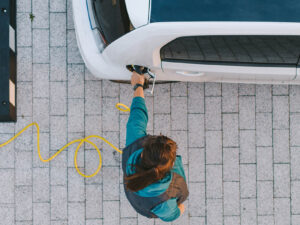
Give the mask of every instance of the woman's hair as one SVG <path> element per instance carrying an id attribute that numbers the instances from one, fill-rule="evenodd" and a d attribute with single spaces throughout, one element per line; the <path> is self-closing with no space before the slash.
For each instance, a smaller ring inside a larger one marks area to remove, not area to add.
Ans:
<path id="1" fill-rule="evenodd" d="M 162 135 L 157 136 L 148 136 L 145 141 L 143 145 L 143 150 L 141 158 L 141 164 L 131 165 L 136 170 L 135 174 L 129 176 L 125 175 L 125 182 L 127 189 L 134 192 L 138 191 L 159 180 L 163 178 L 172 168 L 176 158 L 176 153 L 177 145 L 174 141 L 167 137 Z"/>

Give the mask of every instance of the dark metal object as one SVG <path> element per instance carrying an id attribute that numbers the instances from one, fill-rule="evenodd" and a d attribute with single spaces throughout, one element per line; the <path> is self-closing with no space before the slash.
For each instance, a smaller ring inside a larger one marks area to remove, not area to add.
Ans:
<path id="1" fill-rule="evenodd" d="M 0 53 L 0 111 L 0 122 L 16 121 L 16 0 L 1 0 L 0 3 Z"/>

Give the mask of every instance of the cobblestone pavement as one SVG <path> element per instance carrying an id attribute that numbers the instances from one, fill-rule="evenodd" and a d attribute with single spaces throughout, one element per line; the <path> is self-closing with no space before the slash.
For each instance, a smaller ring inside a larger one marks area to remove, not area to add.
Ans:
<path id="1" fill-rule="evenodd" d="M 182 217 L 172 224 L 197 225 L 238 225 L 272 225 L 300 225 L 300 86 L 284 86 L 205 83 L 177 83 L 175 84 L 157 85 L 154 96 L 147 95 L 146 100 L 149 112 L 148 133 L 169 135 L 179 143 L 179 153 L 183 157 L 190 193 L 189 200 L 185 202 L 186 211 Z M 113 107 L 118 101 L 130 105 L 132 93 L 130 85 L 122 85 L 95 79 L 85 67 L 78 51 L 72 18 L 71 1 L 59 0 L 17 0 L 18 49 L 18 123 L 0 123 L 0 139 L 1 143 L 7 140 L 23 127 L 34 120 L 40 124 L 42 156 L 46 158 L 69 141 L 92 134 L 102 135 L 121 148 L 125 146 L 125 128 L 129 113 L 121 113 Z M 124 196 L 120 166 L 120 155 L 115 153 L 105 145 L 103 149 L 103 168 L 96 177 L 86 180 L 77 174 L 73 162 L 74 151 L 77 146 L 72 146 L 48 164 L 40 162 L 37 154 L 36 143 L 36 129 L 30 129 L 11 144 L 0 150 L 0 224 L 37 225 L 61 225 L 65 224 L 94 225 L 154 225 L 165 224 L 158 220 L 149 220 L 136 214 Z M 79 153 L 79 166 L 83 172 L 92 173 L 97 167 L 97 152 L 87 145 Z M 31 11 L 35 16 L 32 23 L 28 17 Z"/>

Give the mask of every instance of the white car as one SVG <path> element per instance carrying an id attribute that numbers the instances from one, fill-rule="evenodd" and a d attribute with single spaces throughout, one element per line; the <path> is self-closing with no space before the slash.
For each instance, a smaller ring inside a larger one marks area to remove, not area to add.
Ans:
<path id="1" fill-rule="evenodd" d="M 299 61 L 300 51 L 300 1 L 290 0 L 275 0 L 271 1 L 251 0 L 238 1 L 226 0 L 97 0 L 73 0 L 73 14 L 78 46 L 85 64 L 92 74 L 100 78 L 114 80 L 129 80 L 131 73 L 126 69 L 126 65 L 140 65 L 148 68 L 156 74 L 157 80 L 172 81 L 263 83 L 286 84 L 300 84 L 300 65 Z"/>

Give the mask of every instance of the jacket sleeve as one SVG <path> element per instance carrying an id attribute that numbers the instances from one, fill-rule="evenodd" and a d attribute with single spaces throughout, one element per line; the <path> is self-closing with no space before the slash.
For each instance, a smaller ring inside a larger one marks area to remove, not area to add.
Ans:
<path id="1" fill-rule="evenodd" d="M 132 143 L 136 140 L 146 135 L 147 135 L 146 131 L 148 120 L 148 114 L 147 109 L 145 103 L 145 99 L 141 97 L 136 97 L 134 98 L 133 98 L 130 111 L 130 115 L 127 123 L 126 130 L 127 128 L 126 135 L 126 146 L 130 145 Z"/>
<path id="2" fill-rule="evenodd" d="M 177 205 L 177 200 L 176 198 L 172 198 L 154 207 L 151 211 L 153 213 L 157 216 L 162 220 L 166 222 L 170 222 L 176 220 L 180 215 L 180 211 Z"/>

